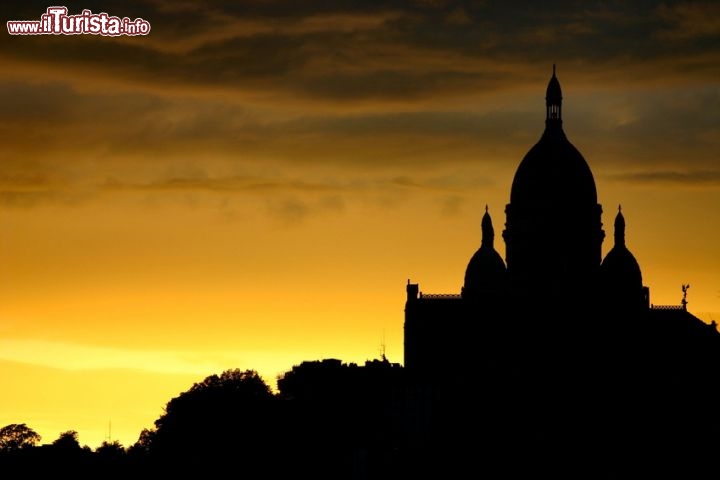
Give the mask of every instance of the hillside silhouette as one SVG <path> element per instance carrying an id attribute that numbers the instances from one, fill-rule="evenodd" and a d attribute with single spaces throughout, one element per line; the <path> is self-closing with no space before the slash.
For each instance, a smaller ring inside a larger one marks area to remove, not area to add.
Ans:
<path id="1" fill-rule="evenodd" d="M 0 471 L 37 478 L 67 473 L 73 478 L 164 478 L 170 476 L 220 476 L 231 470 L 239 477 L 260 478 L 388 479 L 415 476 L 422 478 L 510 478 L 545 474 L 563 478 L 647 478 L 655 476 L 682 478 L 715 478 L 720 472 L 716 461 L 719 423 L 711 407 L 701 408 L 697 400 L 711 397 L 711 385 L 696 357 L 667 371 L 669 361 L 630 370 L 616 379 L 584 377 L 563 385 L 554 378 L 545 385 L 524 385 L 520 374 L 511 379 L 474 379 L 459 389 L 450 372 L 419 383 L 403 367 L 386 359 L 369 361 L 361 366 L 330 359 L 303 362 L 280 377 L 275 395 L 255 371 L 230 370 L 213 375 L 170 400 L 153 428 L 142 431 L 137 442 L 126 448 L 116 442 L 105 442 L 94 451 L 80 445 L 75 431 L 63 432 L 53 443 L 40 445 L 33 435 L 10 447 L 0 442 Z M 526 376 L 537 370 L 526 365 Z"/>

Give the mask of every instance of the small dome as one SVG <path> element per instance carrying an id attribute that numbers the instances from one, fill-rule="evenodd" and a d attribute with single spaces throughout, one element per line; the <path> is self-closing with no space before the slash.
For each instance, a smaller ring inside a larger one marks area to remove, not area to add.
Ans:
<path id="1" fill-rule="evenodd" d="M 477 292 L 497 290 L 501 285 L 504 280 L 506 269 L 505 264 L 500 255 L 493 249 L 489 249 L 480 247 L 471 258 L 466 270 L 463 291 L 468 294 Z"/>
<path id="2" fill-rule="evenodd" d="M 640 267 L 634 256 L 624 245 L 619 247 L 616 245 L 607 254 L 601 265 L 601 274 L 606 285 L 614 289 L 626 291 L 640 291 L 642 288 L 642 276 Z"/>
<path id="3" fill-rule="evenodd" d="M 482 239 L 480 247 L 471 258 L 466 269 L 464 284 L 462 291 L 464 297 L 472 297 L 485 292 L 496 291 L 502 288 L 506 273 L 506 267 L 504 262 L 499 254 L 494 248 L 494 231 L 491 219 L 486 206 L 486 211 L 482 220 Z"/>
<path id="4" fill-rule="evenodd" d="M 603 281 L 606 287 L 615 290 L 630 292 L 639 292 L 642 288 L 642 277 L 640 267 L 637 261 L 633 255 L 627 248 L 625 242 L 625 220 L 620 206 L 615 219 L 614 226 L 615 230 L 614 235 L 614 246 L 607 254 L 601 265 L 601 273 Z"/>

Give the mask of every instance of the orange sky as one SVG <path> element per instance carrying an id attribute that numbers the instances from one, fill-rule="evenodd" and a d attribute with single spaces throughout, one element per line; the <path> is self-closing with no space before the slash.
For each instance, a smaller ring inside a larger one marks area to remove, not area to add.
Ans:
<path id="1" fill-rule="evenodd" d="M 25 422 L 50 443 L 64 430 L 78 430 L 81 443 L 94 447 L 109 437 L 130 446 L 172 398 L 206 376 L 229 368 L 256 369 L 274 387 L 275 377 L 301 361 L 332 357 L 355 363 L 379 357 L 384 342 L 389 360 L 401 363 L 405 284 L 409 278 L 427 293 L 459 293 L 467 262 L 480 243 L 480 217 L 486 204 L 500 233 L 515 167 L 544 130 L 544 94 L 554 61 L 563 90 L 564 130 L 592 167 L 603 209 L 608 252 L 617 204 L 623 204 L 629 247 L 639 261 L 654 304 L 679 304 L 682 283 L 689 283 L 689 309 L 704 321 L 720 320 L 720 169 L 717 162 L 720 149 L 720 8 L 714 2 L 668 2 L 632 7 L 602 3 L 567 9 L 545 6 L 419 0 L 358 7 L 355 2 L 246 2 L 209 8 L 199 1 L 67 2 L 71 14 L 83 9 L 147 20 L 153 28 L 147 37 L 57 36 L 3 36 L 0 52 L 0 354 L 0 425 Z M 47 4 L 2 5 L 4 20 L 39 20 Z"/>

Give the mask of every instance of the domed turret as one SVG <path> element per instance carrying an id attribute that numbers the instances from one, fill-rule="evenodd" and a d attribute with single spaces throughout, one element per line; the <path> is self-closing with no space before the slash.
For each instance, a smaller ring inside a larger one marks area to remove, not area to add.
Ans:
<path id="1" fill-rule="evenodd" d="M 642 303 L 643 295 L 642 275 L 638 262 L 626 246 L 625 239 L 625 219 L 619 206 L 615 220 L 614 245 L 603 260 L 601 267 L 601 274 L 602 286 L 606 296 L 606 302 L 611 304 L 638 305 Z"/>
<path id="2" fill-rule="evenodd" d="M 506 271 L 505 264 L 498 252 L 494 248 L 494 230 L 487 206 L 481 223 L 482 235 L 481 245 L 471 258 L 467 266 L 462 293 L 463 298 L 477 299 L 488 293 L 496 292 L 504 287 Z"/>

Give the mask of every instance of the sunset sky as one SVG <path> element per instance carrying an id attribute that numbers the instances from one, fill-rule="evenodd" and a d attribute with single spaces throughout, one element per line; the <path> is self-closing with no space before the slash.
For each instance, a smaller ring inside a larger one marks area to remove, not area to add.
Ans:
<path id="1" fill-rule="evenodd" d="M 545 90 L 555 62 L 563 93 L 564 130 L 594 171 L 606 234 L 603 255 L 612 247 L 612 223 L 619 203 L 627 221 L 627 244 L 639 262 L 653 304 L 680 304 L 683 283 L 690 283 L 688 309 L 706 322 L 720 318 L 720 4 L 716 2 L 658 2 L 326 1 L 254 0 L 203 2 L 198 0 L 92 1 L 63 3 L 73 15 L 85 9 L 150 22 L 148 36 L 52 35 L 26 36 L 2 34 L 0 73 L 0 424 L 26 423 L 50 443 L 66 430 L 78 430 L 80 443 L 94 448 L 108 438 L 130 446 L 161 414 L 168 401 L 208 375 L 231 368 L 256 369 L 274 388 L 276 376 L 302 361 L 329 358 L 361 363 L 385 353 L 390 361 L 402 363 L 405 286 L 409 278 L 425 293 L 459 293 L 468 260 L 480 245 L 480 220 L 487 203 L 497 234 L 496 249 L 505 256 L 500 234 L 515 168 L 544 130 Z M 38 20 L 53 3 L 2 2 L 2 20 Z"/>

